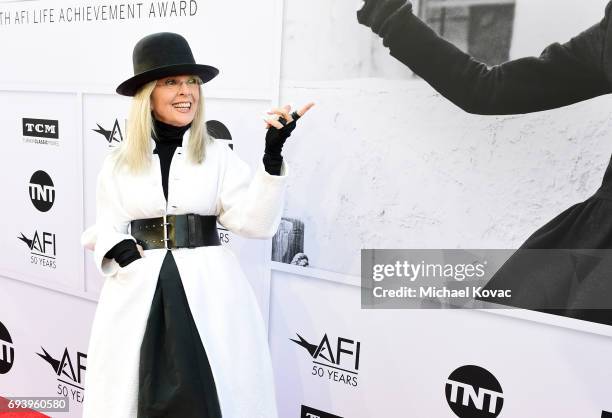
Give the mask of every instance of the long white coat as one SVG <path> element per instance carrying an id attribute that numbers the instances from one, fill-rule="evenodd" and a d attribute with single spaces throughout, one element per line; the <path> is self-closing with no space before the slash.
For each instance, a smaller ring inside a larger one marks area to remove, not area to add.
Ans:
<path id="1" fill-rule="evenodd" d="M 191 164 L 185 154 L 189 136 L 188 130 L 184 136 L 184 147 L 177 148 L 169 170 L 167 206 L 163 192 L 159 158 L 153 153 L 151 167 L 145 174 L 136 176 L 125 173 L 113 173 L 114 160 L 111 153 L 105 160 L 97 181 L 97 222 L 82 234 L 82 245 L 94 251 L 94 260 L 105 280 L 100 296 L 90 336 L 84 403 L 84 418 L 109 418 L 136 417 L 138 386 L 139 352 L 165 249 L 147 250 L 144 257 L 122 268 L 113 260 L 105 259 L 104 255 L 117 243 L 132 236 L 128 234 L 128 223 L 134 219 L 159 217 L 165 214 L 185 214 L 218 215 L 219 223 L 234 233 L 251 238 L 269 238 L 274 234 L 280 222 L 287 170 L 283 164 L 281 176 L 268 175 L 261 164 L 253 177 L 249 168 L 227 145 L 219 141 L 207 144 L 205 161 L 201 164 Z M 277 418 L 271 361 L 262 317 L 250 285 L 244 275 L 234 254 L 225 245 L 173 250 L 189 305 L 212 369 L 224 418 Z"/>

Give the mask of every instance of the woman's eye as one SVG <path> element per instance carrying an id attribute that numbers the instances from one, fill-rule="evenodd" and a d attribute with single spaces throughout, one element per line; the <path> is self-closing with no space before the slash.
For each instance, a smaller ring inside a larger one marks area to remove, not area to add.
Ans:
<path id="1" fill-rule="evenodd" d="M 165 81 L 165 85 L 168 86 L 172 86 L 176 85 L 176 80 L 174 79 L 168 79 Z"/>
<path id="2" fill-rule="evenodd" d="M 199 79 L 195 78 L 192 78 L 188 79 L 187 83 L 190 85 L 195 85 L 199 84 Z"/>

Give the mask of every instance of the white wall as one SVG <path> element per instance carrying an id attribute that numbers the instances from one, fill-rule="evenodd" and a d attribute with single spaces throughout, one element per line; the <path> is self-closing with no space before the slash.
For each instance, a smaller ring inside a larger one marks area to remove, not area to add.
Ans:
<path id="1" fill-rule="evenodd" d="M 526 0 L 516 0 L 516 23 L 514 28 L 511 52 L 511 58 L 533 55 L 539 55 L 546 46 L 554 42 L 564 43 L 573 36 L 599 22 L 604 17 L 604 9 L 608 1 L 602 0 L 577 1 L 573 0 L 540 0 L 536 1 Z"/>
<path id="2" fill-rule="evenodd" d="M 346 274 L 359 275 L 359 248 L 474 248 L 516 248 L 537 228 L 574 203 L 586 199 L 600 184 L 612 147 L 608 140 L 610 99 L 605 97 L 557 110 L 521 116 L 493 117 L 468 115 L 449 103 L 423 81 L 405 74 L 403 81 L 376 69 L 400 66 L 368 29 L 357 24 L 354 12 L 362 2 L 323 2 L 312 8 L 290 2 L 285 11 L 281 89 L 281 101 L 299 104 L 311 100 L 317 103 L 287 146 L 287 158 L 293 168 L 286 214 L 305 220 L 305 251 L 313 266 Z M 537 37 L 549 27 L 554 36 L 563 39 L 577 32 L 574 25 L 561 26 L 523 23 L 529 19 L 547 20 L 545 9 L 518 2 L 515 35 L 516 42 L 537 38 L 532 44 L 548 45 Z M 603 14 L 603 8 L 568 0 L 560 3 L 558 13 L 568 20 L 583 22 Z"/>

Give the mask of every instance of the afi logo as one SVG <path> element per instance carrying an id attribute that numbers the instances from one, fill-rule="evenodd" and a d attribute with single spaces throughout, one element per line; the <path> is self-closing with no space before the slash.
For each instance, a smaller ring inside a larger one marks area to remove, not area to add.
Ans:
<path id="1" fill-rule="evenodd" d="M 12 340 L 10 335 L 6 327 L 0 322 L 0 374 L 5 374 L 9 372 L 14 362 L 14 349 Z"/>
<path id="2" fill-rule="evenodd" d="M 121 129 L 119 123 L 116 118 L 113 127 L 110 131 L 103 128 L 100 124 L 97 123 L 98 129 L 93 129 L 93 131 L 100 134 L 105 137 L 106 140 L 110 146 L 116 145 L 113 143 L 120 143 L 123 141 L 123 137 Z"/>
<path id="3" fill-rule="evenodd" d="M 445 392 L 447 401 L 453 412 L 460 418 L 496 418 L 500 413 L 504 403 L 503 392 L 501 386 L 495 377 L 485 369 L 474 365 L 468 365 L 459 368 L 452 372 L 448 378 L 446 384 Z"/>
<path id="4" fill-rule="evenodd" d="M 342 418 L 341 416 L 335 415 L 322 411 L 303 405 L 301 407 L 301 413 L 300 418 Z"/>
<path id="5" fill-rule="evenodd" d="M 54 233 L 46 232 L 42 232 L 40 235 L 38 231 L 35 231 L 33 238 L 31 240 L 22 233 L 18 238 L 28 246 L 33 254 L 41 255 L 46 256 L 51 256 L 55 257 L 56 253 L 56 239 Z"/>
<path id="6" fill-rule="evenodd" d="M 51 138 L 58 139 L 59 133 L 58 121 L 56 120 L 37 119 L 23 118 L 22 121 L 22 128 L 24 136 L 36 137 Z"/>
<path id="7" fill-rule="evenodd" d="M 57 378 L 57 394 L 61 396 L 68 397 L 74 401 L 79 403 L 83 403 L 84 394 L 83 384 L 84 372 L 86 368 L 84 361 L 87 357 L 86 353 L 76 352 L 76 359 L 70 356 L 66 347 L 60 359 L 53 358 L 42 346 L 41 348 L 44 354 L 36 353 L 51 366 Z"/>
<path id="8" fill-rule="evenodd" d="M 45 172 L 41 170 L 37 170 L 32 176 L 29 183 L 29 192 L 30 198 L 34 206 L 41 212 L 46 212 L 51 209 L 55 200 L 55 188 L 50 176 Z"/>
<path id="9" fill-rule="evenodd" d="M 351 361 L 351 367 L 355 370 L 359 370 L 359 364 L 360 342 L 341 337 L 337 337 L 336 350 L 334 350 L 326 334 L 322 338 L 318 345 L 310 344 L 301 336 L 298 333 L 299 340 L 292 339 L 290 340 L 305 348 L 310 353 L 314 360 L 318 360 L 322 359 L 334 365 L 340 366 L 342 362 L 342 354 L 345 354 L 344 358 L 349 357 L 354 357 Z"/>
<path id="10" fill-rule="evenodd" d="M 86 366 L 83 364 L 83 360 L 87 358 L 86 354 L 77 351 L 76 363 L 71 359 L 67 347 L 65 350 L 60 360 L 54 358 L 47 353 L 45 349 L 41 347 L 44 354 L 36 353 L 43 359 L 50 364 L 58 378 L 59 381 L 66 383 L 72 386 L 75 386 L 82 390 L 83 388 L 75 385 L 75 383 L 81 385 L 83 376 L 82 373 L 86 370 Z M 66 378 L 72 381 L 72 383 L 66 382 L 59 378 Z"/>
<path id="11" fill-rule="evenodd" d="M 318 344 L 311 344 L 298 334 L 299 340 L 291 339 L 293 342 L 306 349 L 312 358 L 313 366 L 311 375 L 321 378 L 325 378 L 354 387 L 358 386 L 358 373 L 360 357 L 360 350 L 361 342 L 346 338 L 340 337 L 335 341 L 335 350 L 326 333 Z"/>

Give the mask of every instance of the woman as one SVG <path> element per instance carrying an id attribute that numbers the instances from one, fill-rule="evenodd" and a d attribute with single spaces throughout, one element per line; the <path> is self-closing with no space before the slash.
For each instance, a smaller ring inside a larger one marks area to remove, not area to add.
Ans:
<path id="1" fill-rule="evenodd" d="M 215 67 L 196 64 L 187 41 L 178 34 L 157 32 L 144 38 L 133 48 L 134 75 L 116 88 L 120 95 L 134 96 L 128 123 L 127 138 L 119 149 L 106 158 L 97 180 L 97 223 L 83 233 L 82 244 L 94 251 L 94 259 L 99 270 L 106 278 L 99 300 L 89 344 L 84 417 L 276 417 L 273 376 L 263 321 L 250 286 L 231 251 L 220 244 L 216 228 L 217 221 L 232 232 L 251 238 L 271 238 L 280 220 L 287 170 L 281 155 L 282 145 L 295 127 L 296 120 L 310 109 L 312 103 L 290 114 L 287 106 L 269 112 L 263 162 L 251 180 L 248 166 L 226 145 L 209 139 L 204 125 L 204 108 L 200 85 L 219 74 Z"/>
<path id="2" fill-rule="evenodd" d="M 539 57 L 526 57 L 490 67 L 476 60 L 439 36 L 412 13 L 412 2 L 405 0 L 366 0 L 363 6 L 357 13 L 358 22 L 369 27 L 383 39 L 383 44 L 390 48 L 390 54 L 406 65 L 448 99 L 465 111 L 476 114 L 519 114 L 556 108 L 612 92 L 612 2 L 608 3 L 602 20 L 563 44 L 555 43 L 547 47 Z M 497 301 L 503 304 L 542 311 L 612 325 L 612 281 L 608 278 L 612 259 L 608 251 L 612 247 L 612 161 L 606 171 L 601 188 L 590 198 L 567 209 L 531 235 L 512 258 L 501 268 L 486 286 L 491 289 L 512 290 L 512 300 Z"/>

